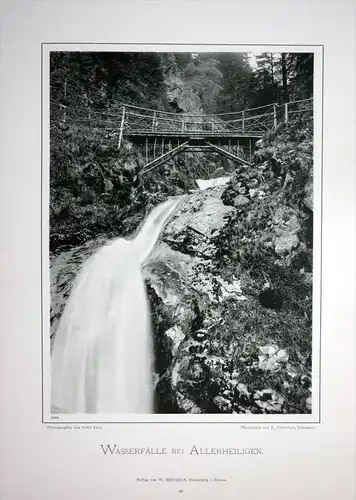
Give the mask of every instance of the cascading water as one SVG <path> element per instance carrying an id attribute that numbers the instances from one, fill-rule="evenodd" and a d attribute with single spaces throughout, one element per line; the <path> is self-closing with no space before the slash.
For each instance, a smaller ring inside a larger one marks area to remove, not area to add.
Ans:
<path id="1" fill-rule="evenodd" d="M 56 334 L 52 352 L 51 369 L 51 403 L 62 411 L 70 413 L 153 413 L 152 362 L 152 345 L 149 305 L 141 269 L 144 262 L 151 252 L 166 222 L 176 209 L 183 197 L 174 197 L 154 208 L 149 215 L 142 228 L 133 240 L 118 238 L 103 247 L 86 262 L 74 283 L 71 295 L 63 312 Z"/>

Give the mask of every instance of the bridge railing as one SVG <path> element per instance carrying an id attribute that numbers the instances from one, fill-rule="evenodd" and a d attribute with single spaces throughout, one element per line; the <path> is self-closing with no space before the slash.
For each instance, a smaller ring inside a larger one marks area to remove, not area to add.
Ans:
<path id="1" fill-rule="evenodd" d="M 234 112 L 209 115 L 186 113 L 175 113 L 150 109 L 131 105 L 123 105 L 115 111 L 98 111 L 85 106 L 72 107 L 51 101 L 51 123 L 58 121 L 101 128 L 119 135 L 119 146 L 124 135 L 153 135 L 157 134 L 180 135 L 188 134 L 195 135 L 204 134 L 204 136 L 223 134 L 232 135 L 254 135 L 258 136 L 276 128 L 279 122 L 286 122 L 296 114 L 309 113 L 313 111 L 313 98 L 303 100 L 293 101 L 280 105 L 276 103 L 255 108 Z"/>
<path id="2" fill-rule="evenodd" d="M 186 113 L 173 113 L 154 110 L 128 105 L 122 106 L 122 129 L 125 134 L 154 133 L 162 133 L 191 134 L 204 132 L 205 135 L 214 135 L 219 132 L 235 134 L 262 134 L 274 128 L 282 121 L 286 122 L 295 113 L 309 112 L 313 110 L 312 98 L 305 100 L 289 102 L 282 105 L 273 104 L 236 112 L 209 115 Z"/>
<path id="3" fill-rule="evenodd" d="M 208 115 L 194 113 L 171 113 L 126 105 L 122 107 L 123 124 L 122 125 L 125 133 L 148 133 L 173 132 L 178 134 L 193 133 L 198 133 L 202 132 L 213 135 L 219 132 L 241 133 L 264 132 L 273 127 L 273 105 L 266 106 L 237 112 Z"/>

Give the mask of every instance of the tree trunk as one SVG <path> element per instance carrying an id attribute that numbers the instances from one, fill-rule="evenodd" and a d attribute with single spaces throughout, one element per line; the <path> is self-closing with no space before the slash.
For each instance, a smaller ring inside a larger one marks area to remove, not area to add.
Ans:
<path id="1" fill-rule="evenodd" d="M 273 53 L 271 53 L 270 56 L 271 73 L 271 82 L 273 86 L 274 83 L 274 66 Z"/>

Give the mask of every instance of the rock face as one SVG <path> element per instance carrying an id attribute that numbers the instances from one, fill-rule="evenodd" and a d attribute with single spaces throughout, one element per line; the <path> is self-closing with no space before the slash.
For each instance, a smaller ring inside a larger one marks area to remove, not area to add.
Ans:
<path id="1" fill-rule="evenodd" d="M 200 192 L 194 193 L 166 227 L 158 244 L 144 267 L 144 274 L 148 287 L 152 311 L 153 329 L 155 333 L 156 357 L 156 371 L 159 376 L 156 393 L 158 412 L 185 412 L 199 413 L 214 407 L 211 370 L 202 355 L 202 341 L 206 335 L 204 327 L 204 316 L 207 311 L 218 314 L 222 302 L 228 298 L 244 300 L 238 281 L 227 282 L 212 266 L 211 259 L 216 249 L 212 240 L 225 225 L 225 220 L 234 209 L 223 204 L 221 198 L 224 187 L 219 186 Z"/>
<path id="2" fill-rule="evenodd" d="M 61 315 L 71 291 L 74 279 L 78 273 L 83 263 L 97 250 L 107 241 L 103 238 L 99 238 L 88 242 L 82 246 L 60 254 L 56 257 L 50 258 L 50 289 L 51 301 L 50 312 L 51 334 L 51 342 L 53 340 Z"/>
<path id="3" fill-rule="evenodd" d="M 183 83 L 183 81 L 176 77 L 170 80 L 169 84 L 169 88 L 167 92 L 168 99 L 171 103 L 175 103 L 178 109 L 185 113 L 192 112 L 196 111 L 201 109 L 201 102 L 198 96 L 190 89 Z"/>
<path id="4" fill-rule="evenodd" d="M 273 220 L 274 228 L 276 237 L 274 242 L 276 254 L 280 256 L 291 254 L 293 250 L 298 246 L 300 241 L 298 235 L 301 230 L 301 225 L 295 212 L 291 209 L 281 207 L 275 212 Z"/>
<path id="5" fill-rule="evenodd" d="M 168 73 L 165 80 L 166 86 L 166 93 L 168 100 L 176 109 L 178 111 L 185 113 L 196 113 L 201 111 L 202 105 L 201 101 L 198 95 L 194 92 L 192 88 L 183 81 L 177 74 Z"/>

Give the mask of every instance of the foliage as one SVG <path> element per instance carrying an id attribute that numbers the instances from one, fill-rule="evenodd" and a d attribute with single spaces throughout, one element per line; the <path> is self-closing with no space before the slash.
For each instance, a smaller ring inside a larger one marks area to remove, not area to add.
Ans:
<path id="1" fill-rule="evenodd" d="M 90 107 L 94 109 L 113 109 L 122 102 L 145 106 L 154 104 L 159 107 L 166 107 L 167 103 L 164 97 L 164 80 L 161 69 L 161 62 L 158 54 L 152 53 L 108 52 L 52 52 L 50 62 L 50 73 L 51 99 L 66 105 L 82 107 Z"/>

